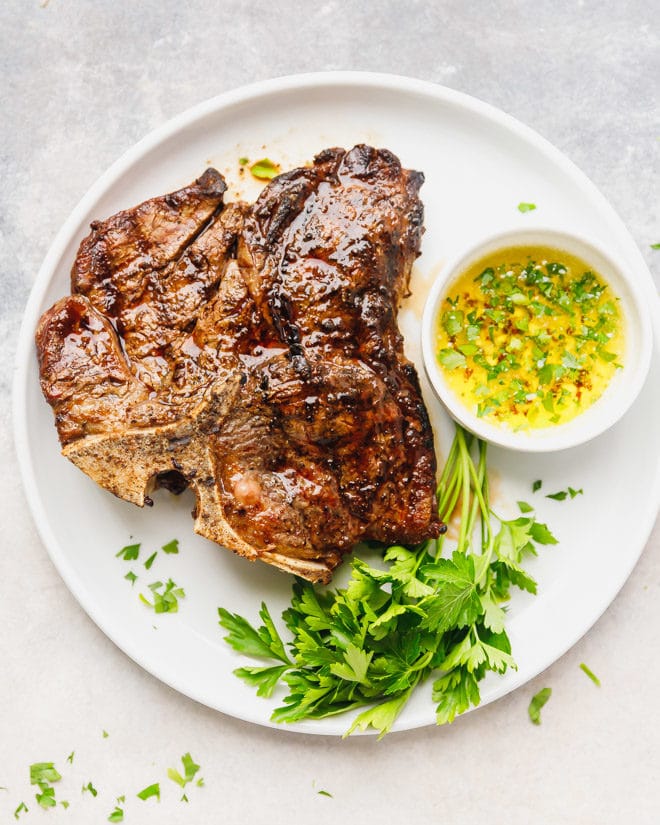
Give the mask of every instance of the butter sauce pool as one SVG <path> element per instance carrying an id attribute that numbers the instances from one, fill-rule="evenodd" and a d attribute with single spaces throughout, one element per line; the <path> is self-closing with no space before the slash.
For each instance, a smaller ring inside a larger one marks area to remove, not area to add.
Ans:
<path id="1" fill-rule="evenodd" d="M 499 250 L 476 261 L 450 285 L 438 315 L 436 330 L 436 354 L 450 389 L 477 415 L 515 429 L 542 428 L 565 423 L 584 411 L 600 397 L 621 365 L 624 348 L 624 326 L 619 299 L 600 274 L 575 255 L 546 246 L 517 246 Z"/>

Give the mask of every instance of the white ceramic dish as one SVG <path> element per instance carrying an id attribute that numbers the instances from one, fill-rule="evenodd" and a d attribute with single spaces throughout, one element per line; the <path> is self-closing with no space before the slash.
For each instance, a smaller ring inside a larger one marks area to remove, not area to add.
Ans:
<path id="1" fill-rule="evenodd" d="M 537 598 L 521 593 L 510 606 L 508 628 L 519 669 L 483 682 L 482 704 L 501 697 L 547 667 L 581 637 L 611 602 L 639 557 L 653 525 L 660 498 L 660 429 L 657 424 L 660 395 L 657 296 L 641 256 L 620 219 L 587 178 L 546 140 L 498 110 L 462 94 L 419 81 L 389 76 L 339 73 L 282 78 L 241 89 L 199 105 L 156 130 L 119 159 L 88 192 L 57 235 L 39 273 L 27 307 L 19 343 L 14 400 L 16 445 L 27 497 L 48 553 L 76 599 L 111 640 L 151 673 L 188 696 L 234 716 L 267 725 L 272 707 L 282 699 L 263 700 L 231 673 L 241 660 L 224 642 L 216 621 L 218 604 L 255 619 L 262 598 L 276 615 L 289 599 L 291 578 L 263 565 L 251 565 L 191 533 L 191 498 L 157 494 L 154 508 L 142 510 L 111 497 L 61 457 L 50 410 L 41 396 L 32 336 L 40 313 L 67 292 L 70 264 L 90 221 L 190 182 L 210 161 L 228 175 L 230 197 L 238 191 L 238 156 L 271 157 L 289 167 L 305 161 L 323 147 L 364 141 L 391 148 L 407 166 L 425 170 L 426 235 L 412 283 L 413 295 L 399 316 L 409 354 L 422 374 L 419 327 L 424 299 L 441 265 L 475 239 L 505 228 L 544 222 L 595 237 L 639 272 L 653 315 L 657 341 L 648 382 L 627 415 L 604 435 L 574 450 L 540 456 L 492 449 L 495 503 L 505 512 L 510 502 L 531 496 L 530 483 L 540 477 L 545 484 L 534 500 L 541 518 L 549 522 L 561 541 L 530 564 L 540 588 Z M 153 550 L 175 536 L 182 542 L 179 556 L 160 556 L 149 573 L 136 565 L 140 578 L 133 588 L 123 577 L 129 566 L 114 555 L 132 536 Z M 179 614 L 155 616 L 137 600 L 140 586 L 169 575 L 187 589 Z M 426 725 L 435 721 L 429 685 L 418 690 L 397 722 L 396 730 Z M 451 422 L 422 376 L 423 389 L 436 430 L 440 462 L 451 437 Z M 339 717 L 281 728 L 312 733 L 341 734 L 350 721 Z M 570 484 L 586 492 L 571 502 L 557 503 L 541 496 Z M 515 207 L 522 200 L 534 200 L 538 212 L 520 215 Z M 253 198 L 260 186 L 250 181 L 245 197 Z"/>
<path id="2" fill-rule="evenodd" d="M 453 418 L 479 437 L 505 448 L 534 452 L 562 450 L 582 444 L 600 435 L 612 426 L 626 413 L 637 397 L 647 377 L 653 348 L 653 335 L 647 295 L 644 285 L 645 270 L 617 260 L 603 244 L 569 232 L 536 226 L 503 231 L 480 240 L 463 251 L 443 268 L 430 290 L 423 313 L 421 339 L 425 370 L 434 389 Z M 604 277 L 619 300 L 625 331 L 624 369 L 617 372 L 600 398 L 577 417 L 562 425 L 541 429 L 515 430 L 478 416 L 453 392 L 437 359 L 435 344 L 438 314 L 455 280 L 471 266 L 486 256 L 516 246 L 546 246 L 575 255 Z"/>

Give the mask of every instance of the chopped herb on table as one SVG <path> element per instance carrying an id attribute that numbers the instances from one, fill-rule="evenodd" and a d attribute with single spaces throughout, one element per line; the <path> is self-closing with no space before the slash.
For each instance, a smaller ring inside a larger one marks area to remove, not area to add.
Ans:
<path id="1" fill-rule="evenodd" d="M 160 800 L 160 783 L 155 783 L 146 787 L 141 791 L 137 793 L 138 798 L 145 800 L 150 799 L 148 798 L 156 797 L 159 802 Z"/>
<path id="2" fill-rule="evenodd" d="M 177 539 L 174 539 L 161 547 L 162 551 L 167 554 L 179 554 L 179 543 Z"/>
<path id="3" fill-rule="evenodd" d="M 580 668 L 588 677 L 591 681 L 599 687 L 601 686 L 600 680 L 593 672 L 585 663 L 581 663 Z"/>
<path id="4" fill-rule="evenodd" d="M 55 789 L 49 785 L 45 787 L 41 788 L 41 793 L 36 794 L 35 797 L 38 804 L 45 809 L 55 807 L 57 803 L 55 799 Z"/>
<path id="5" fill-rule="evenodd" d="M 30 766 L 30 784 L 40 784 L 56 782 L 61 780 L 61 776 L 54 766 L 54 763 L 50 762 L 44 762 L 40 763 L 35 763 Z"/>
<path id="6" fill-rule="evenodd" d="M 533 203 L 522 202 L 518 204 L 518 212 L 525 213 L 536 210 L 537 206 Z"/>
<path id="7" fill-rule="evenodd" d="M 113 823 L 122 822 L 124 821 L 124 811 L 119 807 L 117 805 L 108 817 L 108 821 Z"/>
<path id="8" fill-rule="evenodd" d="M 655 250 L 660 250 L 660 243 L 654 243 L 650 245 L 651 248 Z"/>
<path id="9" fill-rule="evenodd" d="M 39 787 L 39 793 L 35 794 L 35 798 L 37 802 L 41 807 L 46 809 L 56 806 L 57 802 L 55 798 L 55 790 L 50 784 L 61 780 L 61 776 L 54 766 L 53 762 L 41 762 L 30 765 L 30 783 Z"/>
<path id="10" fill-rule="evenodd" d="M 320 790 L 316 793 L 319 795 L 331 798 L 333 798 L 333 795 L 327 791 L 325 790 Z"/>
<path id="11" fill-rule="evenodd" d="M 524 562 L 536 553 L 536 546 L 557 543 L 552 533 L 531 514 L 507 521 L 495 514 L 490 505 L 486 460 L 487 446 L 458 427 L 437 491 L 440 518 L 447 523 L 458 507 L 460 524 L 456 548 L 447 555 L 445 535 L 416 547 L 393 546 L 381 549 L 381 557 L 375 565 L 354 556 L 350 566 L 351 577 L 347 587 L 330 591 L 296 579 L 291 603 L 281 616 L 292 637 L 287 649 L 264 603 L 260 611 L 261 624 L 257 628 L 241 616 L 219 607 L 220 624 L 227 632 L 225 639 L 237 652 L 266 661 L 261 666 L 245 665 L 234 672 L 264 697 L 271 696 L 276 685 L 281 683 L 289 690 L 282 705 L 274 710 L 271 718 L 278 723 L 317 719 L 360 709 L 347 734 L 357 729 L 375 728 L 382 736 L 389 731 L 415 689 L 432 677 L 437 724 L 451 723 L 455 717 L 480 701 L 479 683 L 489 671 L 503 673 L 515 665 L 505 627 L 505 612 L 513 586 L 535 594 L 537 584 L 524 568 Z"/>
<path id="12" fill-rule="evenodd" d="M 91 781 L 86 784 L 88 785 L 83 785 L 82 789 L 82 793 L 88 792 L 94 797 L 98 796 L 98 792 L 97 790 L 93 785 Z"/>
<path id="13" fill-rule="evenodd" d="M 21 813 L 27 813 L 29 810 L 25 803 L 21 802 L 15 810 L 14 813 L 14 818 L 18 820 Z"/>
<path id="14" fill-rule="evenodd" d="M 533 724 L 537 725 L 541 725 L 541 710 L 550 698 L 552 693 L 552 689 L 548 687 L 542 689 L 536 694 L 531 699 L 528 710 L 529 717 Z"/>
<path id="15" fill-rule="evenodd" d="M 186 753 L 181 757 L 184 773 L 183 777 L 175 768 L 169 768 L 167 772 L 168 777 L 183 788 L 187 784 L 192 781 L 201 767 L 193 761 L 190 753 Z"/>
<path id="16" fill-rule="evenodd" d="M 144 565 L 145 569 L 149 570 L 153 564 L 157 556 L 157 552 L 156 550 L 144 563 Z"/>

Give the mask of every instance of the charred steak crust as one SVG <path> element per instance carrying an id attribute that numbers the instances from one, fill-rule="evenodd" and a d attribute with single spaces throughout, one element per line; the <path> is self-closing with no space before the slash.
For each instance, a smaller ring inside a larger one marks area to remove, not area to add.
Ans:
<path id="1" fill-rule="evenodd" d="M 42 390 L 53 411 L 64 454 L 92 478 L 119 497 L 142 506 L 156 485 L 178 492 L 190 485 L 196 492 L 195 531 L 251 560 L 257 558 L 314 581 L 328 581 L 343 555 L 362 539 L 416 544 L 439 533 L 434 491 L 436 470 L 432 433 L 414 367 L 405 357 L 396 317 L 423 234 L 423 209 L 418 193 L 424 176 L 404 169 L 392 153 L 360 145 L 349 151 L 329 148 L 309 165 L 274 178 L 253 205 L 222 203 L 226 185 L 213 168 L 187 187 L 92 224 L 92 233 L 82 241 L 72 272 L 72 293 L 42 315 L 36 335 Z"/>

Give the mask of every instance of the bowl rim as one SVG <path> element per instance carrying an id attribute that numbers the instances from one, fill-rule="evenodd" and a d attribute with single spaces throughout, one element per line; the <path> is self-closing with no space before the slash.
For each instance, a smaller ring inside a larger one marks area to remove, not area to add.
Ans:
<path id="1" fill-rule="evenodd" d="M 421 326 L 421 346 L 425 372 L 435 393 L 452 418 L 462 426 L 482 439 L 498 446 L 525 452 L 552 452 L 571 448 L 587 442 L 607 431 L 629 410 L 643 387 L 649 371 L 653 346 L 653 331 L 650 312 L 643 284 L 628 274 L 637 268 L 624 263 L 617 255 L 591 236 L 556 226 L 535 224 L 527 227 L 509 227 L 481 236 L 468 246 L 464 246 L 441 268 L 430 289 L 425 302 Z M 612 387 L 612 391 L 601 397 L 600 415 L 591 428 L 584 425 L 585 418 L 594 408 L 593 404 L 582 414 L 557 427 L 514 431 L 476 416 L 448 386 L 435 357 L 434 331 L 437 314 L 448 287 L 465 269 L 483 256 L 511 246 L 544 245 L 561 249 L 589 261 L 592 254 L 603 259 L 627 288 L 632 318 L 629 311 L 625 318 L 627 328 L 635 325 L 639 338 L 633 372 L 628 381 Z"/>

